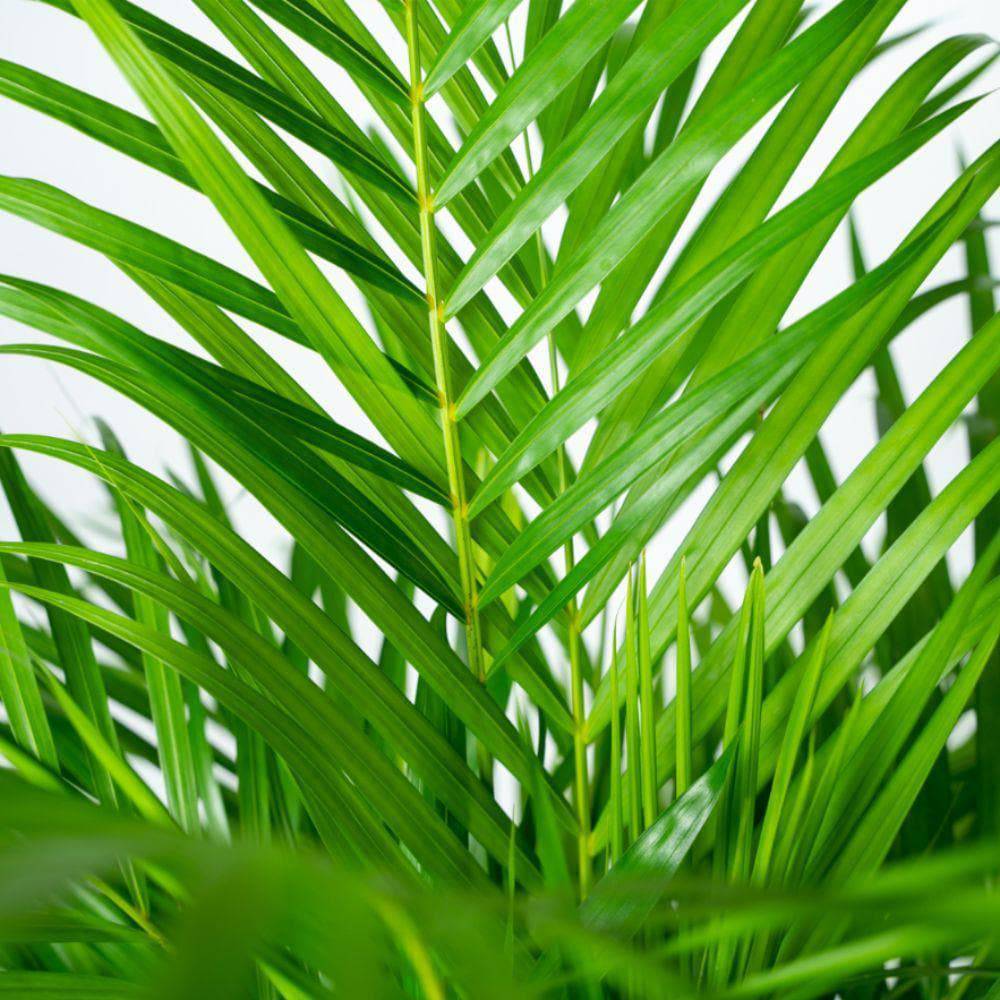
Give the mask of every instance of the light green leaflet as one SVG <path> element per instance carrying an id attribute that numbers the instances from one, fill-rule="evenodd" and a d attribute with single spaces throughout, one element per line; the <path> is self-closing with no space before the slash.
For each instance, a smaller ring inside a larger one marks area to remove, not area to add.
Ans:
<path id="1" fill-rule="evenodd" d="M 818 219 L 848 204 L 858 193 L 908 157 L 968 108 L 962 105 L 899 138 L 888 146 L 816 185 L 726 251 L 679 289 L 662 300 L 584 372 L 562 389 L 520 434 L 490 472 L 473 501 L 472 511 L 481 510 L 609 402 L 613 395 L 634 378 L 690 324 L 704 317 L 720 300 L 754 272 L 763 261 L 806 231 Z"/>
<path id="2" fill-rule="evenodd" d="M 254 0 L 256 6 L 282 24 L 308 40 L 319 50 L 343 66 L 355 77 L 369 84 L 400 105 L 408 104 L 408 93 L 406 85 L 395 70 L 386 65 L 374 54 L 366 50 L 307 0 Z"/>
<path id="3" fill-rule="evenodd" d="M 473 54 L 517 6 L 520 0 L 472 0 L 465 4 L 458 20 L 452 27 L 445 46 L 439 53 L 424 82 L 425 93 L 430 96 L 440 89 L 453 75 L 465 65 Z"/>
<path id="4" fill-rule="evenodd" d="M 5 587 L 0 597 L 0 692 L 14 737 L 22 747 L 52 770 L 59 771 L 56 751 L 26 643 L 9 592 Z M 0 585 L 6 585 L 7 579 L 0 565 Z"/>
<path id="5" fill-rule="evenodd" d="M 860 658 L 873 643 L 930 570 L 1000 483 L 1000 468 L 990 465 L 990 456 L 982 456 L 947 487 L 880 561 L 834 619 L 825 675 L 816 700 L 818 707 L 827 705 Z M 831 574 L 840 554 L 850 550 L 885 501 L 877 492 L 897 490 L 920 455 L 913 456 L 891 477 L 873 476 L 872 469 L 881 468 L 881 455 L 894 446 L 887 436 L 865 466 L 861 467 L 799 537 L 769 575 L 769 608 L 767 630 L 769 652 L 806 608 L 822 581 Z M 695 737 L 724 710 L 727 672 L 735 638 L 732 625 L 715 643 L 693 678 Z M 788 675 L 765 704 L 763 732 L 764 757 L 769 760 L 778 738 L 777 723 L 789 706 L 795 680 Z M 658 725 L 658 773 L 668 775 L 673 767 L 674 720 L 672 706 L 668 706 Z M 604 725 L 608 704 L 606 686 L 600 693 L 589 723 L 594 732 Z M 927 398 L 928 410 L 938 411 L 948 386 L 937 386 L 943 396 Z M 919 452 L 929 448 L 938 431 L 931 428 L 924 442 L 910 449 Z M 907 430 L 896 424 L 896 439 L 902 442 Z M 825 564 L 815 557 L 813 545 L 825 552 Z M 595 836 L 607 834 L 604 822 L 595 828 Z M 992 455 L 1000 454 L 1000 446 L 994 445 Z M 947 426 L 949 414 L 945 413 L 942 423 Z M 869 492 L 877 482 L 876 495 Z M 920 422 L 920 412 L 912 420 Z"/>
<path id="6" fill-rule="evenodd" d="M 893 258 L 811 316 L 803 319 L 773 344 L 763 348 L 760 357 L 768 356 L 765 371 L 774 382 L 756 397 L 745 381 L 756 360 L 753 356 L 734 369 L 730 386 L 738 392 L 745 392 L 739 406 L 734 406 L 725 422 L 714 428 L 714 435 L 700 435 L 697 446 L 657 482 L 656 489 L 645 493 L 643 500 L 620 514 L 610 529 L 562 581 L 543 605 L 521 626 L 507 650 L 511 651 L 547 621 L 564 600 L 587 582 L 623 541 L 627 545 L 634 525 L 640 523 L 649 509 L 656 507 L 740 431 L 750 416 L 785 377 L 780 367 L 775 375 L 770 365 L 799 340 L 800 360 L 809 355 L 809 344 L 814 344 L 883 290 L 917 261 L 930 244 L 932 233 L 906 247 Z M 551 551 L 546 533 L 573 531 L 577 523 L 573 506 L 577 498 L 594 514 L 663 453 L 651 450 L 651 441 L 670 443 L 669 432 L 679 428 L 678 439 L 695 424 L 685 425 L 683 418 L 691 411 L 696 415 L 700 400 L 715 395 L 715 385 L 708 385 L 667 410 L 650 425 L 650 434 L 640 433 L 637 448 L 630 447 L 587 476 L 583 476 L 558 503 L 564 503 L 559 517 L 538 519 L 524 538 L 506 554 L 507 566 L 517 567 L 520 559 L 527 565 Z M 726 372 L 717 381 L 724 392 L 726 385 Z M 488 586 L 486 596 L 493 596 Z"/>
<path id="7" fill-rule="evenodd" d="M 785 48 L 696 127 L 689 130 L 657 157 L 596 227 L 518 320 L 476 373 L 459 401 L 459 415 L 465 415 L 493 386 L 632 249 L 685 194 L 705 179 L 729 148 L 769 109 L 847 36 L 867 5 L 860 0 L 846 0 Z"/>
<path id="8" fill-rule="evenodd" d="M 201 629 L 241 663 L 255 683 L 261 686 L 290 719 L 297 719 L 307 733 L 311 731 L 310 719 L 316 718 L 316 725 L 326 726 L 344 745 L 343 752 L 361 768 L 371 769 L 376 781 L 387 784 L 386 793 L 416 800 L 380 761 L 373 748 L 366 749 L 360 733 L 354 733 L 349 722 L 329 698 L 299 675 L 273 650 L 265 652 L 267 644 L 227 613 L 183 586 L 160 575 L 123 561 L 62 547 L 36 547 L 33 551 L 41 558 L 89 566 L 96 572 L 106 575 L 166 603 L 177 613 L 196 621 Z M 418 727 L 416 713 L 411 710 L 409 726 L 421 729 L 421 740 L 427 742 L 429 729 L 426 725 Z M 434 770 L 443 776 L 450 767 L 454 774 L 460 773 L 458 762 L 445 762 Z M 428 769 L 427 777 L 454 802 L 463 800 L 451 796 Z M 123 633 L 126 625 L 102 618 L 107 627 Z M 497 842 L 502 844 L 503 856 L 507 856 L 505 831 Z M 531 864 L 524 859 L 524 875 L 530 878 Z M 176 662 L 181 653 L 175 649 L 168 662 Z M 149 633 L 155 631 L 137 623 L 134 628 Z M 169 639 L 164 639 L 160 647 L 174 649 Z M 249 652 L 250 648 L 262 660 L 258 666 Z M 151 637 L 143 646 L 151 649 L 154 645 Z M 297 758 L 308 752 L 304 744 Z M 362 771 L 358 771 L 355 780 L 361 780 Z M 424 811 L 417 809 L 414 820 Z M 499 822 L 495 815 L 489 822 Z"/>
<path id="9" fill-rule="evenodd" d="M 114 105 L 15 63 L 0 60 L 0 93 L 62 121 L 95 139 L 190 186 L 196 186 L 189 173 L 173 152 L 158 128 L 146 120 Z M 388 260 L 361 246 L 321 219 L 271 190 L 261 186 L 261 191 L 307 249 L 394 294 L 419 299 L 419 294 Z"/>
<path id="10" fill-rule="evenodd" d="M 589 59 L 638 5 L 638 0 L 579 0 L 558 21 L 506 84 L 499 95 L 482 116 L 449 166 L 435 193 L 437 204 L 443 206 L 478 176 L 523 130 L 573 79 Z"/>
<path id="11" fill-rule="evenodd" d="M 713 206 L 656 292 L 659 299 L 680 285 L 766 217 L 825 123 L 879 31 L 898 9 L 898 0 L 882 1 L 860 29 L 829 59 L 816 68 L 789 99 L 742 170 Z M 764 264 L 738 293 L 731 307 L 724 303 L 701 323 L 689 328 L 609 408 L 588 450 L 586 465 L 615 449 L 620 441 L 688 375 L 687 366 L 696 364 L 692 386 L 771 334 L 818 254 L 835 231 L 839 220 L 835 213 L 813 227 L 808 234 Z M 851 135 L 823 173 L 829 177 L 891 141 L 912 125 L 912 115 L 933 84 L 984 41 L 976 36 L 950 39 L 934 48 L 900 76 Z M 638 259 L 620 279 L 616 273 L 605 282 L 586 335 L 600 342 L 623 322 L 641 288 L 638 278 L 647 273 Z M 672 225 L 681 225 L 679 214 Z"/>
<path id="12" fill-rule="evenodd" d="M 240 578 L 245 591 L 261 609 L 319 663 L 336 653 L 360 664 L 356 647 L 307 601 L 270 564 L 203 510 L 199 505 L 157 479 L 111 455 L 101 454 L 99 463 L 94 460 L 94 450 L 54 439 L 6 436 L 0 444 L 38 450 L 76 464 L 107 480 L 185 535 L 190 535 L 202 552 L 230 577 Z M 432 683 L 459 716 L 514 773 L 528 775 L 530 766 L 519 738 L 482 688 L 474 683 L 465 667 L 396 589 L 384 585 L 358 562 L 349 578 L 345 576 L 342 584 L 354 600 L 384 623 L 385 633 L 421 672 L 427 672 Z M 401 708 L 398 689 L 384 693 Z M 329 559 L 331 569 L 343 563 L 344 553 Z M 324 559 L 331 553 L 328 541 L 319 551 Z M 560 815 L 569 816 L 568 806 Z"/>
<path id="13" fill-rule="evenodd" d="M 177 62 L 185 69 L 203 76 L 209 81 L 236 92 L 272 121 L 313 146 L 344 169 L 373 184 L 395 199 L 408 202 L 413 196 L 404 180 L 372 151 L 327 122 L 302 103 L 288 99 L 278 88 L 269 85 L 237 63 L 127 0 L 114 0 L 108 7 L 120 17 L 120 23 L 128 23 L 140 34 L 145 44 L 157 53 Z M 84 12 L 72 0 L 42 0 L 47 4 L 82 17 Z"/>
<path id="14" fill-rule="evenodd" d="M 105 289 L 67 289 L 18 243 L 0 285 L 0 364 L 11 401 L 44 367 L 97 394 L 62 438 L 33 433 L 56 397 L 35 392 L 30 413 L 0 413 L 0 514 L 9 509 L 0 563 L 0 996 L 50 998 L 521 998 L 975 998 L 992 995 L 998 923 L 1000 566 L 1000 326 L 995 293 L 1000 138 L 988 129 L 976 160 L 929 155 L 972 116 L 990 125 L 998 47 L 987 35 L 955 33 L 949 16 L 915 28 L 907 0 L 198 0 L 40 0 L 20 5 L 0 84 L 8 112 L 119 171 L 135 171 L 230 231 L 245 268 L 158 233 L 146 205 L 114 206 L 51 174 L 47 141 L 24 145 L 20 177 L 0 176 L 0 210 L 40 239 L 122 275 L 144 295 L 141 320 Z M 124 97 L 81 78 L 77 59 L 51 64 L 56 32 L 95 49 Z M 926 354 L 945 320 L 955 328 L 956 350 Z M 841 419 L 852 397 L 862 408 L 846 448 Z M 143 419 L 103 422 L 103 397 Z M 145 448 L 149 420 L 166 436 L 162 450 Z M 24 50 L 22 27 L 45 44 Z"/>
<path id="15" fill-rule="evenodd" d="M 399 453 L 426 473 L 436 472 L 440 462 L 431 416 L 412 399 L 400 380 L 341 299 L 289 233 L 205 122 L 199 117 L 164 70 L 105 0 L 81 0 L 78 8 L 129 75 L 131 83 L 153 111 L 168 140 L 258 266 L 307 337 L 390 440 Z"/>
<path id="16" fill-rule="evenodd" d="M 478 246 L 449 293 L 449 309 L 456 312 L 506 262 L 552 212 L 555 207 L 573 192 L 648 106 L 688 66 L 694 56 L 736 13 L 747 0 L 733 0 L 707 5 L 696 0 L 686 0 L 627 61 L 550 157 L 546 155 L 541 168 L 503 211 L 485 239 Z"/>

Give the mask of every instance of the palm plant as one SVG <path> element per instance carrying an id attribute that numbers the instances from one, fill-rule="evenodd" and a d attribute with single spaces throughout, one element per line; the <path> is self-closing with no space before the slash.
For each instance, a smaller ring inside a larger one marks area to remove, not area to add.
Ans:
<path id="1" fill-rule="evenodd" d="M 0 313 L 48 336 L 0 349 L 81 372 L 148 411 L 187 441 L 191 466 L 158 474 L 132 464 L 110 425 L 77 435 L 0 434 L 0 480 L 21 539 L 0 543 L 0 751 L 7 762 L 0 798 L 0 994 L 45 997 L 605 996 L 996 997 L 1000 853 L 1000 532 L 1000 336 L 988 250 L 989 206 L 1000 185 L 1000 143 L 966 166 L 884 261 L 869 263 L 850 210 L 856 199 L 972 109 L 997 47 L 983 36 L 955 36 L 920 51 L 798 197 L 781 199 L 845 93 L 883 53 L 912 39 L 890 28 L 906 0 L 839 0 L 815 10 L 796 0 L 379 0 L 391 40 L 371 29 L 374 0 L 194 0 L 235 53 L 231 57 L 128 0 L 43 0 L 87 24 L 149 112 L 144 117 L 25 66 L 0 61 L 1 93 L 204 195 L 247 253 L 260 280 L 38 180 L 0 177 L 0 208 L 105 255 L 186 333 L 180 346 L 30 275 L 0 276 Z M 969 338 L 916 399 L 905 399 L 892 342 L 935 306 L 958 297 L 968 303 Z M 28 453 L 79 468 L 105 485 L 116 537 L 89 542 L 27 482 L 18 457 Z M 876 382 L 877 445 L 839 482 L 819 435 L 833 408 L 867 370 Z M 261 328 L 302 346 L 366 418 L 363 434 L 318 402 L 262 344 Z M 847 220 L 854 276 L 841 292 L 792 322 L 789 307 Z M 220 472 L 272 515 L 287 541 L 287 562 L 275 566 L 234 526 Z M 964 424 L 970 459 L 943 489 L 931 491 L 924 460 L 956 423 Z M 364 129 L 318 75 L 330 60 L 360 94 L 373 127 Z M 802 461 L 820 504 L 812 518 L 790 499 L 789 478 Z M 945 558 L 971 527 L 976 558 L 960 580 Z M 759 138 L 727 184 L 712 186 L 736 145 L 753 130 Z M 938 284 L 936 265 L 958 245 L 966 275 Z M 645 553 L 666 528 L 681 538 L 661 564 Z M 722 574 L 747 581 L 739 602 Z"/>

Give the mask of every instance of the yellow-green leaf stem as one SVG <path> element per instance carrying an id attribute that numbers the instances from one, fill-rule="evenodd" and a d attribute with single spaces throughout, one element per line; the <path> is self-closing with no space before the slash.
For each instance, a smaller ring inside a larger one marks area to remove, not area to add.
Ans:
<path id="1" fill-rule="evenodd" d="M 640 560 L 637 579 L 637 604 L 639 689 L 641 736 L 641 780 L 644 829 L 648 829 L 656 820 L 658 812 L 655 741 L 655 711 L 649 634 L 646 561 L 644 553 Z"/>
<path id="2" fill-rule="evenodd" d="M 611 814 L 610 853 L 611 864 L 614 865 L 623 854 L 622 776 L 621 771 L 621 737 L 620 714 L 618 697 L 619 687 L 617 626 L 613 630 L 610 670 L 610 686 L 614 699 L 610 727 L 610 786 L 609 793 Z"/>
<path id="3" fill-rule="evenodd" d="M 676 648 L 676 691 L 675 695 L 676 725 L 675 739 L 676 747 L 675 795 L 678 799 L 690 787 L 692 775 L 692 717 L 691 694 L 691 654 L 688 612 L 686 597 L 686 562 L 682 556 L 679 569 L 678 614 L 678 626 Z"/>
<path id="4" fill-rule="evenodd" d="M 416 0 L 410 0 L 405 4 L 411 90 L 410 94 L 421 240 L 429 324 L 447 473 L 464 605 L 465 626 L 469 666 L 480 680 L 485 680 L 485 665 L 479 616 L 475 559 L 468 512 L 463 466 L 448 356 L 449 340 L 445 325 L 439 286 L 433 196 L 430 185 L 426 127 L 426 114 L 419 48 L 418 6 Z"/>
<path id="5" fill-rule="evenodd" d="M 627 586 L 625 638 L 626 642 L 626 740 L 630 842 L 637 839 L 642 829 L 641 820 L 641 761 L 639 711 L 639 693 L 635 598 L 635 571 L 630 567 Z"/>

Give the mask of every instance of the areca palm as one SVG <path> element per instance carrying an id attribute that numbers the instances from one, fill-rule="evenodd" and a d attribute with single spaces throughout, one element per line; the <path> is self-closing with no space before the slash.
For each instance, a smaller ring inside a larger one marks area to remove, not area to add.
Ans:
<path id="1" fill-rule="evenodd" d="M 0 477 L 19 537 L 0 542 L 0 694 L 6 711 L 0 861 L 1 993 L 47 996 L 652 996 L 987 995 L 996 971 L 1000 592 L 997 586 L 1000 344 L 989 255 L 990 207 L 1000 184 L 1000 145 L 964 166 L 885 259 L 869 261 L 851 211 L 858 198 L 976 108 L 996 51 L 988 37 L 958 35 L 921 47 L 801 194 L 792 184 L 846 93 L 887 50 L 916 42 L 892 27 L 906 0 L 839 0 L 812 10 L 797 0 L 380 0 L 227 0 L 194 0 L 231 55 L 127 0 L 43 0 L 92 32 L 141 102 L 143 115 L 17 62 L 0 62 L 0 93 L 203 195 L 255 267 L 254 276 L 34 178 L 0 177 L 0 208 L 107 257 L 184 332 L 179 344 L 29 273 L 0 276 L 0 313 L 47 336 L 0 349 L 78 372 L 145 409 L 188 444 L 190 468 L 148 470 L 130 460 L 111 425 L 57 438 L 8 429 L 0 438 Z M 915 399 L 904 396 L 893 341 L 948 299 L 967 302 L 970 336 Z M 24 454 L 73 466 L 104 484 L 117 538 L 91 541 L 33 489 L 20 467 Z M 877 443 L 840 481 L 819 433 L 844 394 L 869 370 L 877 387 Z M 287 559 L 277 566 L 233 520 L 218 473 L 260 503 L 281 530 Z M 838 293 L 800 316 L 797 297 L 848 223 L 853 277 Z M 363 420 L 321 404 L 267 348 L 272 334 L 297 344 Z M 970 458 L 946 487 L 932 491 L 924 464 L 933 447 L 964 422 Z M 803 463 L 820 504 L 811 518 L 790 498 L 789 479 Z M 976 559 L 959 579 L 945 559 L 971 527 Z M 964 248 L 965 276 L 941 283 L 936 268 L 953 247 Z M 660 561 L 645 551 L 669 530 L 680 539 Z"/>

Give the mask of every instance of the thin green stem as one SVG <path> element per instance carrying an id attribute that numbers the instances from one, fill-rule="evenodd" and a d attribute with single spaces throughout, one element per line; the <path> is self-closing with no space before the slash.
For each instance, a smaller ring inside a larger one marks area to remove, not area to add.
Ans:
<path id="1" fill-rule="evenodd" d="M 571 603 L 568 636 L 571 678 L 571 705 L 574 727 L 573 731 L 574 747 L 574 800 L 578 823 L 578 845 L 579 887 L 581 900 L 588 896 L 591 879 L 590 842 L 590 805 L 587 745 L 584 729 L 586 719 L 580 649 L 581 641 L 576 603 L 575 598 Z M 574 555 L 572 539 L 567 543 L 565 554 L 567 572 L 572 571 Z"/>
<path id="2" fill-rule="evenodd" d="M 644 552 L 640 559 L 637 583 L 639 693 L 641 717 L 642 789 L 644 828 L 649 828 L 655 821 L 658 811 L 655 736 L 655 712 L 648 612 L 646 562 Z"/>
<path id="3" fill-rule="evenodd" d="M 611 864 L 616 863 L 623 853 L 623 811 L 622 807 L 621 734 L 618 673 L 618 657 L 617 626 L 613 630 L 613 640 L 611 649 L 610 680 L 611 701 L 612 707 L 610 726 L 610 803 L 611 815 L 610 848 Z"/>
<path id="4" fill-rule="evenodd" d="M 439 291 L 434 201 L 430 186 L 425 107 L 419 49 L 418 3 L 414 0 L 406 0 L 406 22 L 411 90 L 411 106 L 422 253 L 436 386 L 438 394 L 445 460 L 455 533 L 460 580 L 463 593 L 465 624 L 469 666 L 481 681 L 485 681 L 485 665 L 479 616 L 475 559 L 470 526 L 458 427 L 448 358 L 449 340 L 445 325 L 442 300 Z"/>
<path id="5" fill-rule="evenodd" d="M 130 903 L 128 899 L 99 877 L 93 876 L 88 880 L 95 890 L 111 902 L 143 930 L 156 944 L 165 949 L 169 947 L 166 939 L 144 912 Z"/>
<path id="6" fill-rule="evenodd" d="M 675 796 L 679 798 L 691 786 L 692 772 L 692 729 L 693 725 L 691 695 L 691 653 L 688 612 L 686 596 L 686 562 L 682 556 L 679 571 L 678 608 L 678 624 L 676 646 L 676 692 L 675 696 L 676 740 Z"/>
<path id="7" fill-rule="evenodd" d="M 692 732 L 693 718 L 691 699 L 691 651 L 688 610 L 686 594 L 686 559 L 682 554 L 679 567 L 678 598 L 678 622 L 676 642 L 675 707 L 675 800 L 680 799 L 691 786 L 693 746 Z M 689 956 L 680 956 L 679 965 L 683 975 L 690 975 L 692 964 Z M 679 930 L 685 930 L 687 925 L 682 923 Z M 688 861 L 682 868 L 690 866 Z"/>
<path id="8" fill-rule="evenodd" d="M 580 650 L 581 641 L 579 631 L 577 611 L 574 600 L 571 610 L 571 619 L 569 631 L 572 707 L 574 727 L 574 764 L 575 772 L 574 795 L 579 827 L 578 840 L 579 882 L 581 901 L 589 892 L 591 878 L 590 841 L 590 803 L 587 746 L 584 730 L 586 720 Z"/>
<path id="9" fill-rule="evenodd" d="M 641 788 L 641 761 L 639 715 L 639 692 L 637 650 L 637 636 L 635 602 L 635 569 L 630 565 L 627 584 L 625 636 L 626 652 L 626 745 L 627 788 L 629 811 L 630 843 L 635 841 L 642 831 L 641 806 L 642 793 Z"/>

